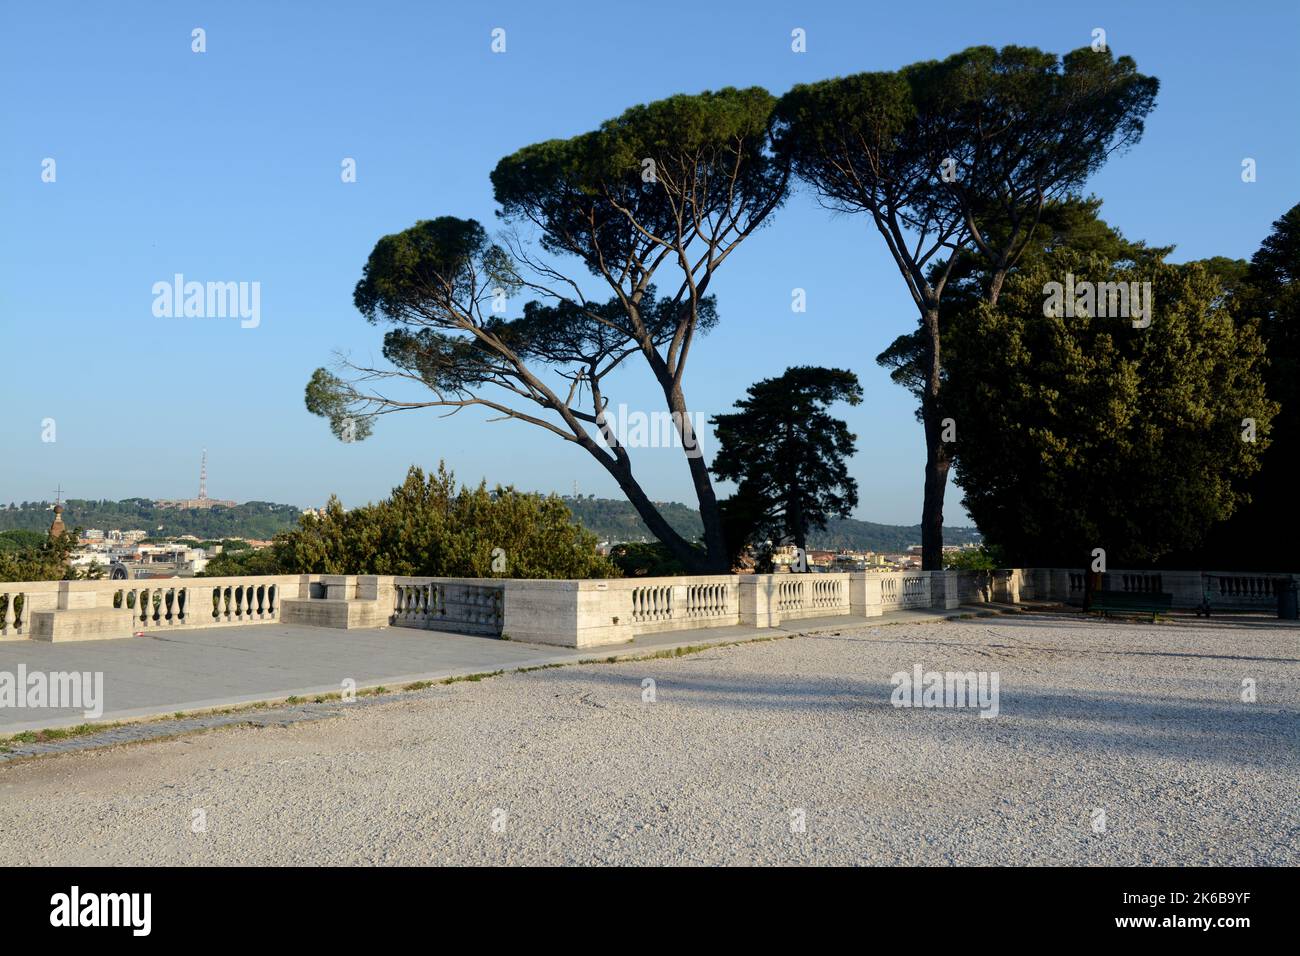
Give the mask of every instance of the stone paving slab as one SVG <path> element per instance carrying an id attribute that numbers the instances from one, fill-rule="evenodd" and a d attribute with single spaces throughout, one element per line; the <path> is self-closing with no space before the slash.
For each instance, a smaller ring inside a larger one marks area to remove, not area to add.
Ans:
<path id="1" fill-rule="evenodd" d="M 0 736 L 29 731 L 148 718 L 341 692 L 343 679 L 352 679 L 358 690 L 497 671 L 653 653 L 702 644 L 713 644 L 863 625 L 863 619 L 837 616 L 793 621 L 775 629 L 739 626 L 676 631 L 640 637 L 629 643 L 580 650 L 444 632 L 399 627 L 343 630 L 276 624 L 166 632 L 122 640 L 50 643 L 30 641 L 0 642 L 0 671 L 16 673 L 20 663 L 30 672 L 82 671 L 104 673 L 104 714 L 90 719 L 80 709 L 0 707 Z M 970 614 L 971 608 L 947 610 L 909 610 L 865 620 L 868 625 L 911 622 Z"/>

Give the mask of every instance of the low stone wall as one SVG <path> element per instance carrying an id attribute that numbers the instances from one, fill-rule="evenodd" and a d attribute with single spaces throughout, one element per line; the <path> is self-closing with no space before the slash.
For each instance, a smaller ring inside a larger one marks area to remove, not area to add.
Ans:
<path id="1" fill-rule="evenodd" d="M 992 598 L 992 571 L 959 571 L 958 576 L 958 591 L 959 603 L 964 604 L 989 602 Z"/>
<path id="2" fill-rule="evenodd" d="M 67 582 L 55 581 L 0 583 L 0 640 L 32 639 L 32 619 L 36 612 L 53 610 L 59 608 L 59 596 L 61 588 Z"/>
<path id="3" fill-rule="evenodd" d="M 1207 602 L 1212 612 L 1256 611 L 1263 612 L 1275 611 L 1277 604 L 1277 587 L 1290 587 L 1300 580 L 1300 575 L 1285 573 L 1204 571 L 1133 571 L 1118 570 L 1102 573 L 1101 590 L 1131 593 L 1168 593 L 1172 595 L 1174 609 L 1192 610 Z M 1034 569 L 1018 573 L 1030 576 L 1039 584 L 1036 594 L 1024 597 L 1077 605 L 1082 604 L 1087 576 L 1084 571 L 1072 569 Z"/>
<path id="4" fill-rule="evenodd" d="M 986 571 L 874 572 L 704 576 L 587 580 L 474 579 L 360 575 L 294 575 L 116 581 L 0 583 L 0 639 L 90 640 L 169 630 L 282 623 L 343 629 L 393 626 L 468 633 L 582 648 L 624 643 L 640 635 L 735 625 L 766 627 L 817 617 L 870 618 L 905 609 L 948 608 L 987 602 L 1013 604 L 1028 600 L 1081 604 L 1087 575 L 1081 570 L 1039 568 Z M 1102 588 L 1133 593 L 1173 593 L 1175 609 L 1194 609 L 1208 599 L 1213 611 L 1274 610 L 1277 586 L 1294 583 L 1296 575 L 1216 572 L 1112 572 L 1103 575 Z"/>
<path id="5" fill-rule="evenodd" d="M 294 597 L 285 599 L 280 620 L 284 623 L 329 628 L 361 628 L 386 626 L 391 622 L 393 594 L 390 579 L 372 576 L 331 575 L 307 575 L 299 579 L 298 591 Z"/>
<path id="6" fill-rule="evenodd" d="M 373 578 L 376 591 L 389 596 L 385 623 L 397 626 L 442 630 L 453 630 L 493 636 L 502 634 L 504 599 L 503 581 L 495 579 L 460 579 L 420 577 Z M 367 589 L 372 579 L 365 579 Z"/>
<path id="7" fill-rule="evenodd" d="M 283 602 L 290 596 L 296 597 L 317 575 L 277 575 L 205 578 L 0 583 L 0 639 L 81 640 L 131 636 L 137 632 L 250 625 L 280 621 Z"/>
<path id="8" fill-rule="evenodd" d="M 851 615 L 874 616 L 884 612 L 881 602 L 882 584 L 890 575 L 859 573 L 734 575 L 563 581 L 519 580 L 474 580 L 473 585 L 500 590 L 500 635 L 511 639 L 583 648 L 624 643 L 640 635 L 725 626 L 775 627 L 784 621 Z M 910 595 L 908 606 L 929 606 L 929 576 L 925 573 L 911 575 L 921 586 L 897 584 L 890 590 Z M 418 613 L 412 625 L 456 629 L 455 613 L 431 619 Z M 425 579 L 394 579 L 399 592 L 413 584 L 420 589 Z M 393 623 L 402 626 L 412 618 L 399 604 Z"/>

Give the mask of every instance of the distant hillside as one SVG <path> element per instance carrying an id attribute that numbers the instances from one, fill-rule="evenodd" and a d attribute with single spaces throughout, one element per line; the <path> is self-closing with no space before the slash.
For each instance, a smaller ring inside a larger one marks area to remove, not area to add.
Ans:
<path id="1" fill-rule="evenodd" d="M 231 508 L 193 509 L 159 508 L 149 499 L 133 498 L 120 501 L 71 499 L 64 502 L 63 521 L 68 528 L 123 530 L 142 529 L 155 536 L 175 536 L 191 534 L 203 539 L 239 538 L 268 539 L 278 532 L 297 527 L 300 510 L 290 505 L 261 502 L 248 502 Z M 24 502 L 0 507 L 0 531 L 18 530 L 47 531 L 53 517 L 52 502 Z"/>
<path id="2" fill-rule="evenodd" d="M 921 542 L 920 525 L 902 526 L 881 524 L 852 519 L 832 519 L 824 531 L 810 535 L 810 548 L 898 552 Z M 577 521 L 604 541 L 615 543 L 651 541 L 653 537 L 629 502 L 622 500 L 563 496 L 563 500 L 573 513 Z M 673 528 L 689 540 L 696 540 L 703 531 L 698 511 L 683 504 L 675 503 L 657 504 Z M 969 527 L 944 527 L 944 544 L 978 543 L 981 539 L 977 530 Z"/>
<path id="3" fill-rule="evenodd" d="M 921 525 L 904 526 L 881 524 L 853 519 L 831 519 L 824 531 L 811 533 L 809 547 L 834 550 L 868 550 L 880 552 L 904 552 L 908 547 L 921 544 Z M 978 543 L 983 539 L 976 528 L 945 526 L 943 532 L 944 545 L 960 545 Z"/>
<path id="4" fill-rule="evenodd" d="M 631 504 L 627 500 L 584 497 L 560 496 L 574 514 L 576 521 L 595 534 L 600 540 L 615 543 L 650 541 L 654 538 Z M 702 523 L 697 510 L 676 502 L 654 502 L 672 528 L 689 541 L 694 541 L 702 535 Z"/>
<path id="5" fill-rule="evenodd" d="M 159 508 L 149 499 L 133 498 L 120 501 L 70 499 L 64 503 L 64 522 L 68 528 L 143 529 L 153 536 L 194 535 L 202 539 L 238 538 L 269 539 L 279 532 L 297 528 L 300 511 L 295 506 L 265 502 L 248 502 L 232 508 L 190 509 Z M 814 548 L 897 552 L 920 543 L 920 525 L 904 526 L 880 524 L 851 519 L 829 521 L 826 531 L 812 533 L 809 545 Z M 650 541 L 655 540 L 629 502 L 621 499 L 561 496 L 577 521 L 603 540 L 615 543 Z M 0 531 L 19 530 L 46 532 L 52 519 L 52 502 L 27 502 L 0 506 Z M 671 526 L 688 540 L 697 540 L 703 531 L 698 511 L 679 502 L 656 503 Z M 945 544 L 966 544 L 981 540 L 974 528 L 944 527 Z"/>

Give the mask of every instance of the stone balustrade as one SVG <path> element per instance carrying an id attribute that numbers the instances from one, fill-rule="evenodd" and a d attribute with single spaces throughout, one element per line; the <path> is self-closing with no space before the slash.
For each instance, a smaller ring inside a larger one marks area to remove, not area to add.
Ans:
<path id="1" fill-rule="evenodd" d="M 504 581 L 497 579 L 462 579 L 419 577 L 393 577 L 391 587 L 392 608 L 389 623 L 395 626 L 458 631 L 500 637 L 504 620 Z"/>
<path id="2" fill-rule="evenodd" d="M 1299 580 L 1300 575 L 1281 573 L 1194 571 L 1110 571 L 1102 575 L 1102 590 L 1132 593 L 1172 593 L 1174 608 L 1193 609 L 1206 602 L 1216 611 L 1267 611 L 1276 609 L 1277 588 Z M 1021 571 L 1013 573 L 1040 575 L 1038 594 L 1030 593 L 1027 597 L 1078 605 L 1082 603 L 1088 575 L 1079 570 L 1051 569 L 1039 571 Z"/>
<path id="3" fill-rule="evenodd" d="M 866 572 L 568 580 L 479 579 L 359 575 L 289 575 L 111 581 L 0 582 L 0 639 L 75 640 L 125 637 L 168 630 L 283 623 L 347 629 L 390 626 L 452 631 L 576 647 L 619 644 L 641 635 L 724 626 L 774 627 L 786 622 L 825 617 L 869 618 L 905 610 L 1030 600 L 1066 604 L 1081 604 L 1087 576 L 1079 570 L 1042 568 L 960 572 Z M 1166 592 L 1174 595 L 1173 607 L 1192 610 L 1208 598 L 1212 609 L 1272 611 L 1276 606 L 1276 588 L 1296 581 L 1296 575 L 1189 571 L 1114 571 L 1103 575 L 1102 588 L 1133 593 Z"/>
<path id="4" fill-rule="evenodd" d="M 54 581 L 0 583 L 0 639 L 31 638 L 31 621 L 33 612 L 57 609 L 60 587 L 66 582 Z"/>
<path id="5" fill-rule="evenodd" d="M 270 623 L 281 619 L 281 602 L 287 594 L 297 597 L 305 582 L 318 576 L 281 575 L 228 577 L 0 583 L 0 639 L 77 640 L 124 637 L 143 632 Z"/>

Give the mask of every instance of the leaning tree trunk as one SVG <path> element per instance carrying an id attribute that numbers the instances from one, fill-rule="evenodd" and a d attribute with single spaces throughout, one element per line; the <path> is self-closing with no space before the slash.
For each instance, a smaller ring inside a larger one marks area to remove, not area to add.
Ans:
<path id="1" fill-rule="evenodd" d="M 707 573 L 724 574 L 730 572 L 730 562 L 721 517 L 721 513 L 708 469 L 699 445 L 700 436 L 695 434 L 681 388 L 665 378 L 665 393 L 670 411 L 677 416 L 677 425 L 685 452 L 703 526 L 706 555 L 704 567 L 698 569 Z"/>
<path id="2" fill-rule="evenodd" d="M 710 571 L 706 556 L 674 530 L 651 500 L 647 496 L 634 476 L 625 450 L 620 447 L 614 449 L 613 456 L 598 446 L 590 436 L 584 434 L 578 438 L 578 444 L 596 459 L 616 481 L 618 485 L 652 534 L 691 572 L 702 573 Z"/>
<path id="3" fill-rule="evenodd" d="M 705 548 L 707 553 L 707 570 L 711 573 L 729 573 L 730 565 L 721 519 L 721 513 L 706 465 L 702 457 L 688 458 L 692 481 L 698 500 L 703 527 Z"/>
<path id="4" fill-rule="evenodd" d="M 922 396 L 922 415 L 926 448 L 926 459 L 923 507 L 921 524 L 922 570 L 943 570 L 943 505 L 951 458 L 942 437 L 944 432 L 939 403 L 941 360 L 938 306 L 933 304 L 926 308 L 923 319 L 927 379 Z"/>
<path id="5" fill-rule="evenodd" d="M 709 559 L 674 530 L 628 471 L 616 468 L 610 470 L 624 493 L 652 534 L 690 571 L 696 573 L 706 573 L 712 570 Z"/>

